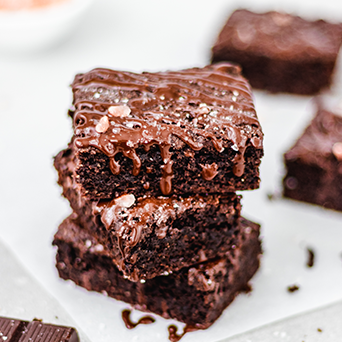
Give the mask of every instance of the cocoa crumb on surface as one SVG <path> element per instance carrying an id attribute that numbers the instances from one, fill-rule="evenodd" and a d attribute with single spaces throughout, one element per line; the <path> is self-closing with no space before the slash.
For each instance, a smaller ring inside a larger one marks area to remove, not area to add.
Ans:
<path id="1" fill-rule="evenodd" d="M 314 266 L 314 263 L 315 255 L 313 250 L 309 248 L 307 248 L 308 256 L 307 267 L 311 267 L 310 268 Z"/>
<path id="2" fill-rule="evenodd" d="M 287 291 L 291 293 L 295 292 L 299 290 L 299 286 L 296 285 L 292 285 L 287 287 Z"/>

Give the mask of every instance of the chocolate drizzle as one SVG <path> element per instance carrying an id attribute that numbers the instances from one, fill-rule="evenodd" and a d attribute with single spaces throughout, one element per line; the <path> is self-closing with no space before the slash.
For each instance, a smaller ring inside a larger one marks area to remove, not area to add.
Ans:
<path id="1" fill-rule="evenodd" d="M 201 174 L 203 179 L 210 181 L 211 180 L 215 178 L 215 177 L 218 173 L 218 165 L 215 163 L 210 164 L 212 165 L 202 165 L 202 172 Z"/>
<path id="2" fill-rule="evenodd" d="M 177 332 L 178 328 L 174 325 L 170 325 L 168 328 L 169 336 L 169 340 L 172 342 L 178 342 L 186 333 L 191 332 L 198 330 L 197 328 L 186 325 L 183 330 L 183 333 L 179 335 Z"/>
<path id="3" fill-rule="evenodd" d="M 140 324 L 150 324 L 155 322 L 155 320 L 153 317 L 149 316 L 145 316 L 139 319 L 137 323 L 133 323 L 130 318 L 131 311 L 126 309 L 122 311 L 122 318 L 125 324 L 125 325 L 128 329 L 132 329 L 134 328 Z"/>
<path id="4" fill-rule="evenodd" d="M 161 167 L 162 175 L 160 183 L 161 192 L 168 196 L 172 191 L 173 165 L 173 138 L 178 139 L 195 151 L 201 150 L 206 140 L 210 140 L 214 148 L 221 153 L 226 148 L 231 148 L 237 152 L 233 162 L 233 173 L 240 178 L 244 172 L 244 155 L 247 144 L 251 143 L 255 148 L 262 149 L 262 133 L 256 115 L 248 83 L 242 78 L 238 67 L 223 63 L 217 65 L 191 69 L 175 72 L 135 74 L 104 69 L 96 69 L 86 74 L 76 76 L 73 86 L 75 97 L 75 108 L 74 123 L 76 139 L 74 143 L 77 148 L 95 147 L 108 156 L 111 170 L 114 175 L 120 174 L 120 166 L 115 157 L 120 153 L 133 161 L 133 175 L 138 175 L 141 168 L 141 161 L 135 150 L 142 145 L 147 150 L 153 145 L 159 145 L 163 163 Z M 97 132 L 96 126 L 104 115 L 108 116 L 109 128 L 104 132 Z M 122 116 L 111 114 L 115 106 L 129 106 Z M 202 175 L 204 179 L 211 180 L 213 173 L 204 171 Z M 223 139 L 228 139 L 231 143 L 223 143 Z"/>
<path id="5" fill-rule="evenodd" d="M 110 201 L 101 201 L 92 207 L 94 215 L 100 215 L 101 220 L 107 230 L 113 231 L 118 240 L 118 244 L 122 258 L 122 262 L 118 266 L 121 271 L 125 269 L 124 261 L 126 254 L 126 248 L 132 248 L 140 242 L 144 230 L 147 227 L 150 220 L 156 220 L 157 224 L 154 233 L 159 239 L 164 238 L 168 232 L 169 228 L 169 219 L 173 220 L 180 214 L 190 208 L 200 207 L 205 205 L 205 200 L 197 197 L 195 203 L 191 198 L 163 197 L 147 197 L 136 200 L 133 194 L 121 196 Z M 133 275 L 131 280 L 137 281 Z"/>

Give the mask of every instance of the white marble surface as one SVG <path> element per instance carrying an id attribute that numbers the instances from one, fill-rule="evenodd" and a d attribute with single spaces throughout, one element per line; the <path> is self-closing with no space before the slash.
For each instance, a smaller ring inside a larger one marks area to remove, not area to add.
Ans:
<path id="1" fill-rule="evenodd" d="M 1 299 L 0 308 L 0 316 L 30 321 L 34 319 L 43 319 L 43 323 L 48 323 L 55 324 L 59 326 L 71 326 L 77 329 L 79 337 L 82 342 L 90 342 L 88 338 L 61 305 L 57 299 L 52 297 L 27 271 L 11 252 L 5 244 L 0 241 L 0 273 L 1 277 L 0 286 Z M 0 334 L 1 341 L 5 341 L 7 337 Z"/>
<path id="2" fill-rule="evenodd" d="M 52 166 L 52 157 L 67 144 L 71 136 L 71 123 L 66 114 L 71 100 L 70 84 L 75 73 L 100 66 L 137 71 L 174 69 L 205 65 L 209 61 L 210 49 L 221 26 L 232 9 L 248 6 L 257 9 L 283 9 L 311 17 L 321 17 L 342 20 L 342 3 L 338 1 L 284 1 L 259 1 L 257 6 L 251 0 L 231 3 L 221 0 L 204 1 L 189 0 L 185 1 L 129 0 L 123 1 L 97 0 L 84 22 L 63 44 L 35 53 L 15 55 L 2 51 L 0 57 L 0 236 L 30 273 L 65 309 L 79 327 L 93 342 L 120 341 L 167 341 L 167 327 L 170 322 L 159 318 L 153 326 L 140 326 L 133 330 L 127 330 L 120 319 L 121 311 L 126 305 L 96 293 L 90 293 L 58 278 L 54 265 L 54 251 L 51 242 L 58 225 L 70 212 L 68 204 L 60 195 L 61 191 L 56 184 L 56 174 Z M 282 199 L 268 201 L 267 194 L 280 191 L 283 172 L 282 155 L 292 144 L 312 115 L 312 98 L 286 95 L 270 95 L 263 92 L 255 92 L 255 102 L 265 134 L 265 154 L 261 169 L 262 184 L 260 190 L 243 193 L 243 212 L 245 216 L 262 224 L 264 254 L 260 271 L 253 279 L 253 293 L 239 296 L 210 329 L 189 334 L 183 338 L 183 342 L 217 341 L 283 318 L 331 303 L 342 299 L 342 214 L 317 207 Z M 306 267 L 306 246 L 316 251 L 316 262 L 312 270 Z M 7 313 L 12 308 L 4 298 L 16 294 L 0 292 L 0 308 L 3 302 Z M 287 285 L 300 284 L 300 290 L 292 294 L 286 292 Z M 7 262 L 5 257 L 0 260 L 2 264 Z M 137 318 L 141 313 L 135 312 Z"/>

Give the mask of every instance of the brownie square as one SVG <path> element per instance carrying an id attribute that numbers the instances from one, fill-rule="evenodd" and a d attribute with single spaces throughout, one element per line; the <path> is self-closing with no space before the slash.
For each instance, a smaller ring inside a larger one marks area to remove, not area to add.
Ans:
<path id="1" fill-rule="evenodd" d="M 96 236 L 111 254 L 111 258 L 124 275 L 132 281 L 151 278 L 162 274 L 166 274 L 211 258 L 224 255 L 227 251 L 235 246 L 241 208 L 240 197 L 234 193 L 202 196 L 194 194 L 188 197 L 166 196 L 151 197 L 145 196 L 137 198 L 132 194 L 123 195 L 112 200 L 90 200 L 82 197 L 74 181 L 73 172 L 75 165 L 75 155 L 70 147 L 57 155 L 55 159 L 55 166 L 59 175 L 58 183 L 62 186 L 64 195 L 69 201 L 72 208 L 78 216 L 82 226 Z"/>
<path id="2" fill-rule="evenodd" d="M 126 279 L 113 262 L 105 247 L 99 243 L 95 237 L 80 227 L 78 221 L 70 217 L 61 224 L 53 242 L 58 248 L 56 265 L 61 278 L 71 280 L 90 291 L 106 292 L 109 296 L 126 302 L 141 310 L 155 313 L 166 318 L 173 318 L 183 322 L 192 327 L 199 329 L 204 329 L 208 327 L 220 316 L 222 312 L 233 300 L 238 293 L 249 289 L 248 282 L 259 267 L 259 259 L 261 248 L 259 238 L 259 226 L 242 218 L 240 222 L 240 231 L 236 247 L 228 252 L 224 258 L 218 258 L 186 268 L 165 276 L 161 276 L 141 282 L 132 282 Z"/>
<path id="3" fill-rule="evenodd" d="M 92 199 L 117 197 L 126 194 L 132 194 L 136 197 L 170 195 L 185 196 L 189 194 L 227 193 L 239 190 L 255 189 L 259 187 L 259 166 L 263 151 L 262 145 L 263 135 L 256 113 L 249 84 L 240 74 L 239 67 L 226 63 L 216 65 L 171 72 L 147 73 L 138 74 L 127 72 L 104 69 L 96 69 L 84 74 L 77 75 L 72 85 L 74 97 L 73 108 L 69 113 L 73 119 L 74 131 L 74 148 L 77 161 L 74 173 L 82 195 Z"/>
<path id="4" fill-rule="evenodd" d="M 265 13 L 255 13 L 242 9 L 234 12 L 226 23 L 212 49 L 212 62 L 227 61 L 235 62 L 241 65 L 243 74 L 249 81 L 252 87 L 267 90 L 273 92 L 284 92 L 309 95 L 318 93 L 321 89 L 329 87 L 337 57 L 342 41 L 342 25 L 330 23 L 323 20 L 309 21 L 293 15 L 273 11 Z"/>
<path id="5" fill-rule="evenodd" d="M 316 115 L 310 124 L 295 144 L 284 156 L 287 173 L 283 181 L 284 189 L 284 196 L 301 201 L 320 205 L 324 207 L 342 211 L 342 112 L 332 111 L 319 105 Z"/>

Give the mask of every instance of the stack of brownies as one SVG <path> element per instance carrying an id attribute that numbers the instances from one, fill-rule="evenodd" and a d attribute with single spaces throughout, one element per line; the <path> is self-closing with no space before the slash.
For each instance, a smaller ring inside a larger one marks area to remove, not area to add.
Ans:
<path id="1" fill-rule="evenodd" d="M 53 242 L 58 247 L 57 266 L 60 276 L 88 289 L 106 293 L 110 296 L 128 303 L 139 309 L 184 322 L 191 327 L 201 329 L 209 327 L 238 293 L 248 289 L 248 282 L 258 268 L 260 255 L 259 226 L 241 217 L 240 197 L 235 191 L 259 188 L 259 166 L 263 151 L 262 145 L 263 135 L 254 107 L 249 83 L 241 76 L 239 67 L 226 63 L 213 65 L 174 72 L 146 73 L 139 74 L 105 69 L 97 69 L 76 76 L 72 85 L 74 97 L 72 109 L 69 113 L 73 121 L 74 135 L 68 147 L 56 156 L 55 164 L 64 195 L 69 201 L 74 212 L 60 226 Z"/>

